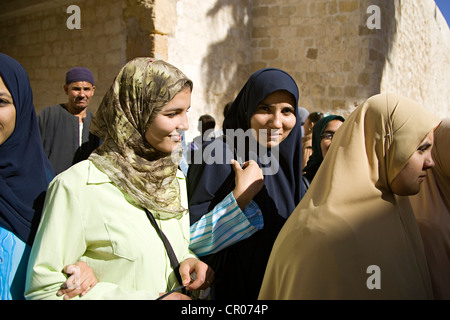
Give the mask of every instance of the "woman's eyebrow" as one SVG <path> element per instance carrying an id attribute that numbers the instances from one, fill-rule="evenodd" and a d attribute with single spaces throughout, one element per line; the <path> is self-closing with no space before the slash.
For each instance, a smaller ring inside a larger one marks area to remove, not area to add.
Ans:
<path id="1" fill-rule="evenodd" d="M 0 96 L 2 96 L 11 97 L 11 96 L 8 92 L 1 90 L 0 91 Z"/>
<path id="2" fill-rule="evenodd" d="M 427 149 L 431 147 L 432 147 L 432 143 L 428 142 L 426 142 L 422 144 L 419 146 L 419 149 Z"/>
<path id="3" fill-rule="evenodd" d="M 0 90 L 0 97 L 7 98 L 5 99 L 12 100 L 12 96 L 6 91 L 4 91 Z"/>
<path id="4" fill-rule="evenodd" d="M 263 102 L 259 104 L 258 103 L 258 107 L 262 106 L 271 107 L 273 107 L 271 108 L 275 107 L 275 104 L 263 103 Z M 287 108 L 285 107 L 292 108 L 294 110 L 295 108 L 291 105 L 285 105 L 287 106 L 283 106 L 283 108 Z"/>
<path id="5" fill-rule="evenodd" d="M 174 107 L 170 107 L 162 111 L 165 112 L 181 111 L 182 111 L 185 109 L 182 107 L 172 106 Z M 185 110 L 189 110 L 192 107 L 190 106 Z"/>

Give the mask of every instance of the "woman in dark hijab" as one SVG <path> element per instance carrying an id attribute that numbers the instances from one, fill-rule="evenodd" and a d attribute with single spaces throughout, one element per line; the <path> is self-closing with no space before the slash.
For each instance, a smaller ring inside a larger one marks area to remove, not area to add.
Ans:
<path id="1" fill-rule="evenodd" d="M 316 122 L 313 129 L 312 143 L 312 147 L 313 151 L 304 169 L 304 176 L 308 181 L 308 185 L 311 183 L 323 160 L 327 150 L 333 138 L 335 132 L 345 120 L 342 116 L 336 115 L 330 115 L 325 117 L 324 117 Z"/>
<path id="2" fill-rule="evenodd" d="M 251 160 L 256 161 L 262 169 L 264 177 L 264 186 L 253 199 L 261 210 L 264 221 L 264 228 L 253 235 L 203 259 L 212 266 L 215 272 L 215 299 L 256 299 L 258 294 L 267 262 L 272 246 L 279 231 L 304 194 L 301 177 L 301 127 L 297 105 L 299 93 L 297 85 L 291 76 L 279 69 L 267 68 L 258 71 L 251 76 L 233 103 L 223 123 L 225 138 L 212 140 L 204 149 L 203 164 L 191 164 L 188 174 L 189 207 L 191 215 L 191 225 L 212 209 L 233 190 L 235 175 L 230 163 L 230 159 L 236 159 L 241 163 Z"/>
<path id="3" fill-rule="evenodd" d="M 27 73 L 17 61 L 4 54 L 0 54 L 0 122 L 2 129 L 0 133 L 0 253 L 1 262 L 0 267 L 1 299 L 23 299 L 25 272 L 30 247 L 33 241 L 40 217 L 46 190 L 50 181 L 54 176 L 54 172 L 42 148 L 37 123 L 33 102 L 32 92 Z"/>

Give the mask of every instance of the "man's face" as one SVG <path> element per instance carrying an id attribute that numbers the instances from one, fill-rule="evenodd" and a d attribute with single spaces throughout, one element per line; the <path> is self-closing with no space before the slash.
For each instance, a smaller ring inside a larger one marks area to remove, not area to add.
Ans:
<path id="1" fill-rule="evenodd" d="M 88 82 L 84 81 L 80 81 L 78 82 L 74 82 L 64 86 L 64 90 L 68 97 L 68 104 L 70 109 L 80 111 L 87 108 L 90 102 L 95 90 L 95 86 Z"/>

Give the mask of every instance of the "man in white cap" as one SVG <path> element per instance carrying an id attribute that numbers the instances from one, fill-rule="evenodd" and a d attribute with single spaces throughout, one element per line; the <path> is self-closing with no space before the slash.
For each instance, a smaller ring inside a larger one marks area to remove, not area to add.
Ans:
<path id="1" fill-rule="evenodd" d="M 69 99 L 66 103 L 50 106 L 43 109 L 38 116 L 38 121 L 41 138 L 44 150 L 57 174 L 65 170 L 74 164 L 87 158 L 92 151 L 99 145 L 99 139 L 93 135 L 89 133 L 89 125 L 93 114 L 87 109 L 95 90 L 95 86 L 93 74 L 89 69 L 82 67 L 74 67 L 67 72 L 64 90 Z"/>

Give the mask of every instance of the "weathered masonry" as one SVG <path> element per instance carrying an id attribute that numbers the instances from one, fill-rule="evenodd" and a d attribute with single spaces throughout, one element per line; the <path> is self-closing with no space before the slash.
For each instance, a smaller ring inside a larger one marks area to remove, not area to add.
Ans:
<path id="1" fill-rule="evenodd" d="M 207 0 L 198 1 L 177 0 L 3 0 L 0 16 L 0 51 L 12 56 L 22 63 L 29 74 L 34 93 L 35 105 L 38 112 L 45 106 L 66 101 L 62 87 L 65 73 L 70 67 L 78 65 L 89 67 L 96 78 L 97 91 L 90 109 L 95 110 L 119 69 L 129 60 L 138 56 L 151 56 L 164 59 L 180 68 L 195 82 L 190 117 L 191 127 L 187 137 L 197 135 L 196 123 L 200 114 L 209 113 L 215 117 L 220 128 L 223 106 L 234 97 L 252 72 L 264 67 L 279 67 L 290 73 L 296 80 L 301 92 L 299 104 L 311 111 L 320 111 L 346 115 L 369 96 L 381 92 L 395 92 L 414 98 L 442 117 L 449 116 L 450 86 L 450 29 L 433 0 L 408 1 L 390 0 Z"/>

